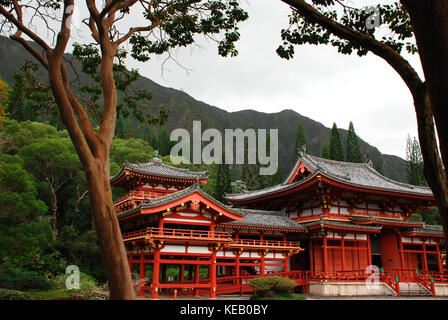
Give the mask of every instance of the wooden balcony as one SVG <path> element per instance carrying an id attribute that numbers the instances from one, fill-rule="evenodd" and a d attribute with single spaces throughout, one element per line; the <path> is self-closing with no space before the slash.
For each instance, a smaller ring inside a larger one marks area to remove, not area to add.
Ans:
<path id="1" fill-rule="evenodd" d="M 115 206 L 117 206 L 125 202 L 130 201 L 142 201 L 145 199 L 152 199 L 157 197 L 157 195 L 149 193 L 145 193 L 144 191 L 140 190 L 133 190 L 131 191 L 125 195 L 119 198 L 115 201 Z"/>
<path id="2" fill-rule="evenodd" d="M 242 239 L 237 240 L 233 240 L 233 242 L 228 244 L 229 247 L 234 248 L 246 248 L 267 249 L 288 250 L 301 250 L 299 242 L 288 241 L 278 240 L 262 240 Z"/>
<path id="3" fill-rule="evenodd" d="M 228 232 L 180 229 L 162 228 L 157 228 L 153 227 L 133 232 L 126 233 L 122 235 L 123 241 L 148 240 L 192 241 L 196 241 L 214 243 L 221 243 L 230 248 L 253 249 L 284 250 L 302 250 L 299 242 L 287 241 L 242 239 L 234 240 Z"/>
<path id="4" fill-rule="evenodd" d="M 126 241 L 146 239 L 151 240 L 162 240 L 183 241 L 188 240 L 194 241 L 221 242 L 228 242 L 232 241 L 231 235 L 227 232 L 212 231 L 194 230 L 182 229 L 160 228 L 148 228 L 146 229 L 128 233 L 122 235 L 123 240 Z"/>

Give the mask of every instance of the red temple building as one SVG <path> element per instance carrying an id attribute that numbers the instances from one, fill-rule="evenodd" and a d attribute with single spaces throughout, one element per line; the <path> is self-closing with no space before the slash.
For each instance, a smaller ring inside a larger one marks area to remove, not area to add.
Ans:
<path id="1" fill-rule="evenodd" d="M 411 294 L 448 295 L 448 276 L 445 272 L 445 248 L 442 228 L 438 226 L 427 226 L 422 222 L 408 220 L 410 214 L 434 207 L 434 198 L 430 188 L 414 186 L 394 181 L 381 175 L 370 164 L 340 162 L 318 158 L 301 152 L 296 165 L 283 183 L 269 188 L 237 194 L 226 194 L 227 204 L 223 204 L 201 190 L 200 185 L 206 183 L 207 172 L 195 172 L 166 165 L 156 156 L 149 163 L 125 164 L 119 173 L 111 178 L 111 186 L 125 189 L 127 194 L 115 201 L 115 205 L 129 259 L 129 264 L 139 295 L 149 294 L 155 299 L 160 294 L 177 294 L 208 295 L 212 298 L 219 294 L 251 292 L 248 282 L 251 278 L 268 275 L 281 275 L 294 279 L 302 292 L 320 295 L 400 295 Z"/>

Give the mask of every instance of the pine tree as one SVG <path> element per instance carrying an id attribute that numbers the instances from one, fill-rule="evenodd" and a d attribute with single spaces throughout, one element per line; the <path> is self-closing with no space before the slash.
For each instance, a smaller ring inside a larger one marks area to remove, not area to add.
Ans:
<path id="1" fill-rule="evenodd" d="M 159 150 L 159 147 L 158 138 L 157 134 L 153 134 L 153 136 L 151 133 L 150 144 L 153 148 L 155 150 Z"/>
<path id="2" fill-rule="evenodd" d="M 420 148 L 418 140 L 414 136 L 413 141 L 408 134 L 406 145 L 406 152 L 407 168 L 408 182 L 414 185 L 423 186 L 427 184 L 424 175 L 424 166 L 423 159 Z"/>
<path id="3" fill-rule="evenodd" d="M 327 143 L 324 143 L 322 150 L 322 158 L 326 159 L 330 159 L 330 155 Z"/>
<path id="4" fill-rule="evenodd" d="M 170 140 L 170 138 L 165 128 L 164 127 L 160 130 L 158 138 L 158 145 L 159 149 L 158 150 L 162 156 L 165 156 L 170 154 L 172 144 Z"/>
<path id="5" fill-rule="evenodd" d="M 115 130 L 115 135 L 119 138 L 123 139 L 124 137 L 124 121 L 122 117 L 120 116 L 118 116 L 116 121 Z"/>
<path id="6" fill-rule="evenodd" d="M 260 173 L 260 166 L 258 161 L 258 157 L 256 157 L 257 160 L 255 164 L 248 164 L 248 152 L 257 152 L 257 149 L 253 150 L 248 150 L 248 143 L 246 139 L 244 142 L 244 148 L 245 152 L 244 157 L 244 163 L 242 164 L 241 173 L 243 182 L 244 182 L 249 190 L 255 190 L 263 188 L 265 184 L 264 180 L 264 176 L 260 176 L 259 171 Z M 252 124 L 250 128 L 256 130 Z M 269 148 L 269 143 L 267 147 Z M 269 135 L 268 138 L 269 139 Z"/>
<path id="7" fill-rule="evenodd" d="M 349 162 L 360 163 L 364 162 L 364 160 L 359 147 L 357 135 L 356 135 L 352 121 L 350 121 L 349 127 L 346 144 L 346 161 Z"/>
<path id="8" fill-rule="evenodd" d="M 331 132 L 329 148 L 329 152 L 330 158 L 331 160 L 344 161 L 344 155 L 340 137 L 336 124 L 337 123 L 333 123 L 333 128 L 332 126 Z"/>
<path id="9" fill-rule="evenodd" d="M 222 163 L 217 165 L 217 174 L 215 188 L 215 196 L 218 201 L 223 201 L 225 193 L 230 193 L 232 192 L 230 176 L 230 172 L 229 165 L 225 163 L 225 155 L 223 150 L 223 159 Z"/>
<path id="10" fill-rule="evenodd" d="M 299 155 L 299 152 L 304 145 L 307 150 L 307 145 L 305 136 L 303 128 L 301 123 L 299 122 L 296 135 L 296 139 L 294 155 L 295 155 L 295 159 L 296 161 Z"/>
<path id="11" fill-rule="evenodd" d="M 148 125 L 146 124 L 143 128 L 143 140 L 144 140 L 150 144 L 151 144 L 151 129 L 150 125 Z"/>

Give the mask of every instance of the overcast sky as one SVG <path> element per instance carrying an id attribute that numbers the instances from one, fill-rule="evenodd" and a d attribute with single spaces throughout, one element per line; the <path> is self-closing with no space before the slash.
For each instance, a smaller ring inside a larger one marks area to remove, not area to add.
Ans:
<path id="1" fill-rule="evenodd" d="M 330 128 L 335 121 L 339 128 L 348 128 L 349 122 L 353 121 L 357 135 L 384 153 L 405 157 L 405 145 L 407 134 L 417 136 L 416 119 L 411 94 L 401 79 L 386 62 L 372 54 L 361 58 L 355 54 L 351 56 L 339 54 L 336 48 L 328 46 L 305 46 L 295 47 L 295 58 L 290 61 L 279 58 L 275 51 L 281 42 L 280 35 L 281 29 L 287 27 L 289 7 L 280 1 L 266 0 L 249 0 L 242 3 L 251 17 L 240 26 L 241 39 L 237 44 L 239 55 L 233 58 L 218 57 L 216 44 L 212 41 L 200 40 L 199 46 L 175 51 L 176 61 L 189 70 L 188 72 L 173 61 L 167 62 L 162 73 L 161 66 L 164 58 L 158 57 L 144 63 L 131 63 L 132 66 L 138 68 L 141 74 L 164 86 L 182 90 L 196 99 L 228 111 L 236 111 L 246 109 L 253 109 L 261 112 L 272 113 L 289 108 Z M 409 56 L 410 63 L 421 73 L 421 67 L 417 56 Z"/>
<path id="2" fill-rule="evenodd" d="M 288 26 L 289 7 L 279 0 L 242 0 L 242 6 L 249 12 L 249 19 L 240 25 L 241 40 L 237 44 L 239 55 L 233 58 L 223 58 L 217 54 L 217 45 L 212 41 L 199 38 L 197 45 L 176 50 L 173 54 L 176 60 L 167 61 L 162 68 L 166 56 L 156 56 L 144 64 L 131 60 L 126 66 L 138 69 L 142 75 L 164 86 L 182 90 L 196 99 L 230 112 L 247 109 L 251 109 L 268 113 L 274 113 L 286 109 L 291 109 L 330 128 L 335 121 L 339 128 L 347 129 L 352 120 L 358 136 L 384 153 L 396 155 L 405 158 L 406 135 L 417 136 L 416 119 L 411 94 L 401 79 L 386 62 L 370 53 L 364 57 L 359 57 L 355 54 L 350 56 L 339 54 L 336 48 L 328 46 L 296 46 L 294 59 L 288 61 L 280 58 L 275 51 L 281 42 L 280 31 Z M 421 76 L 421 67 L 418 56 L 405 56 Z M 380 2 L 392 4 L 392 0 L 363 0 L 363 6 Z M 84 40 L 90 36 L 84 33 L 78 36 L 72 31 L 73 41 Z"/>

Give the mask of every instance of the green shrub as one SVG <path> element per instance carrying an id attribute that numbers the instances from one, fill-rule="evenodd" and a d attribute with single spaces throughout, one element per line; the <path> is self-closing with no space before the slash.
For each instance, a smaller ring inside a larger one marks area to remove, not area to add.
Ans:
<path id="1" fill-rule="evenodd" d="M 48 290 L 52 288 L 52 282 L 47 279 L 38 273 L 34 271 L 23 271 L 25 272 L 10 273 L 6 273 L 0 274 L 0 288 L 19 290 Z"/>
<path id="2" fill-rule="evenodd" d="M 262 292 L 266 295 L 269 292 L 281 293 L 283 294 L 288 293 L 292 291 L 296 285 L 295 281 L 285 277 L 277 276 L 268 276 L 264 277 L 259 277 L 249 280 L 249 284 L 254 292 Z"/>
<path id="3" fill-rule="evenodd" d="M 100 291 L 96 279 L 91 276 L 81 272 L 80 275 L 80 289 L 70 289 L 70 290 L 66 288 L 66 283 L 67 277 L 71 274 L 62 274 L 58 276 L 53 280 L 55 285 L 56 289 L 64 290 L 69 294 L 73 296 L 79 296 L 84 299 L 88 299 L 94 296 L 95 292 Z"/>
<path id="4" fill-rule="evenodd" d="M 0 300 L 31 300 L 31 297 L 28 293 L 16 290 L 6 289 L 0 288 Z"/>

